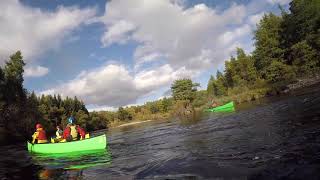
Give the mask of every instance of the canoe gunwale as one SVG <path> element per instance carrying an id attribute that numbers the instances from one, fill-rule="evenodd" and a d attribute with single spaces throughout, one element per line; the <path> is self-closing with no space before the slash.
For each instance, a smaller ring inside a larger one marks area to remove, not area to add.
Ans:
<path id="1" fill-rule="evenodd" d="M 53 153 L 67 153 L 71 152 L 82 151 L 98 149 L 102 149 L 106 147 L 107 143 L 106 135 L 104 134 L 99 136 L 98 136 L 87 139 L 75 141 L 58 143 L 49 143 L 37 144 L 33 144 L 28 141 L 27 142 L 27 148 L 29 152 L 34 153 L 50 154 Z"/>

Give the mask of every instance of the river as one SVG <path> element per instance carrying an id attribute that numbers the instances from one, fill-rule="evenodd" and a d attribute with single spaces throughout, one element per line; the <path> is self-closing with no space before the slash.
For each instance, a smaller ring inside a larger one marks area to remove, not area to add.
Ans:
<path id="1" fill-rule="evenodd" d="M 154 121 L 112 129 L 107 133 L 109 146 L 106 150 L 84 154 L 77 154 L 66 157 L 50 157 L 29 154 L 24 144 L 5 146 L 1 147 L 0 154 L 0 179 L 132 179 L 275 179 L 320 179 L 320 86 L 316 85 L 285 96 L 268 98 L 236 106 L 236 112 L 223 114 L 205 113 L 200 119 L 189 121 Z"/>

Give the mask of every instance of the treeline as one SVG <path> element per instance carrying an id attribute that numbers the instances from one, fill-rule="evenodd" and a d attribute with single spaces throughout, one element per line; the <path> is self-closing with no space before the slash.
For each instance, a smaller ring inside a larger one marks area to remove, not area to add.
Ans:
<path id="1" fill-rule="evenodd" d="M 77 123 L 89 131 L 106 128 L 108 123 L 104 117 L 96 113 L 89 113 L 82 101 L 77 99 L 77 97 L 71 98 L 67 97 L 63 99 L 60 95 L 43 95 L 38 98 L 34 92 L 30 93 L 23 87 L 23 82 L 24 80 L 23 75 L 25 63 L 24 63 L 22 55 L 20 51 L 18 51 L 10 57 L 3 67 L 0 67 L 0 132 L 1 136 L 0 140 L 4 140 L 5 136 L 10 136 L 10 140 L 19 139 L 25 139 L 31 136 L 35 128 L 35 123 L 42 123 L 49 135 L 53 135 L 57 125 L 65 126 L 67 123 L 67 118 L 71 116 L 75 117 Z"/>
<path id="2" fill-rule="evenodd" d="M 86 108 L 83 102 L 76 97 L 72 98 L 67 97 L 62 99 L 60 95 L 48 95 L 36 96 L 33 91 L 28 97 L 30 102 L 32 103 L 32 107 L 36 108 L 34 112 L 36 119 L 47 127 L 48 131 L 54 131 L 56 126 L 59 125 L 63 127 L 67 126 L 67 119 L 71 116 L 75 118 L 77 124 L 84 128 L 88 131 L 91 131 L 99 129 L 106 128 L 106 122 L 102 123 L 96 121 L 103 121 L 102 118 L 96 116 L 96 114 L 90 114 Z"/>
<path id="3" fill-rule="evenodd" d="M 5 131 L 9 131 L 12 133 L 11 137 L 14 137 L 16 135 L 25 135 L 30 131 L 31 127 L 31 123 L 34 123 L 34 115 L 33 110 L 35 109 L 31 107 L 31 104 L 28 98 L 26 89 L 23 88 L 23 71 L 24 73 L 23 67 L 25 64 L 22 59 L 21 53 L 19 51 L 10 57 L 10 60 L 6 62 L 4 68 L 0 68 L 0 119 L 1 135 L 3 139 Z M 23 121 L 20 120 L 23 119 Z"/>
<path id="4" fill-rule="evenodd" d="M 156 101 L 152 102 L 148 102 L 143 105 L 134 106 L 126 107 L 121 107 L 116 111 L 107 111 L 93 112 L 89 114 L 96 114 L 103 118 L 105 122 L 106 122 L 108 126 L 116 126 L 125 122 L 134 121 L 152 120 L 167 119 L 170 115 L 171 110 L 174 102 L 172 98 L 163 98 L 163 99 Z"/>
<path id="5" fill-rule="evenodd" d="M 123 123 L 133 121 L 156 120 L 170 119 L 180 115 L 191 115 L 194 110 L 193 107 L 198 107 L 204 104 L 207 100 L 205 91 L 197 91 L 198 83 L 194 83 L 189 79 L 181 79 L 174 82 L 171 87 L 172 97 L 165 97 L 159 100 L 151 102 L 147 102 L 143 105 L 126 107 L 119 107 L 118 111 L 113 112 L 107 111 L 94 112 L 105 118 L 106 121 L 109 126 L 116 126 Z"/>
<path id="6" fill-rule="evenodd" d="M 278 16 L 272 13 L 265 14 L 257 26 L 254 36 L 255 49 L 251 55 L 247 54 L 240 48 L 237 49 L 236 57 L 231 57 L 230 60 L 225 62 L 225 67 L 224 74 L 218 71 L 215 77 L 211 75 L 207 88 L 207 92 L 210 99 L 225 100 L 226 96 L 234 98 L 241 102 L 261 97 L 269 93 L 274 93 L 278 92 L 289 83 L 293 82 L 299 77 L 311 76 L 320 72 L 320 1 L 316 0 L 294 0 L 290 3 L 289 14 L 282 9 L 282 14 Z"/>

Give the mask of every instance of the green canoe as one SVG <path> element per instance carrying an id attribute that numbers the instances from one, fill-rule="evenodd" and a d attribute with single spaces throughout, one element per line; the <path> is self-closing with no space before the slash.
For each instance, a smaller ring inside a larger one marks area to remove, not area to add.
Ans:
<path id="1" fill-rule="evenodd" d="M 205 111 L 210 112 L 231 112 L 235 110 L 234 106 L 234 102 L 232 102 L 234 101 L 230 102 L 224 105 L 213 108 L 208 109 Z"/>
<path id="2" fill-rule="evenodd" d="M 27 142 L 28 151 L 30 152 L 39 153 L 51 154 L 52 153 L 66 153 L 80 151 L 96 150 L 101 149 L 105 149 L 107 144 L 107 142 L 106 135 L 100 135 L 102 136 L 93 137 L 88 139 L 76 141 L 59 143 L 36 144 L 32 144 L 29 142 Z"/>

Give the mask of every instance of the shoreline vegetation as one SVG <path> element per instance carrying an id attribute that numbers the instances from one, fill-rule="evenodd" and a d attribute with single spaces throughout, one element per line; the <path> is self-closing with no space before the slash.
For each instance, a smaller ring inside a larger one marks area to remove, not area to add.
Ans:
<path id="1" fill-rule="evenodd" d="M 204 109 L 210 107 L 213 101 L 221 105 L 230 101 L 241 103 L 251 101 L 265 97 L 277 95 L 285 93 L 314 84 L 320 83 L 320 4 L 318 0 L 293 0 L 289 5 L 289 11 L 287 12 L 281 8 L 281 14 L 266 13 L 257 25 L 257 29 L 253 32 L 254 40 L 254 51 L 248 54 L 242 48 L 237 48 L 235 56 L 231 56 L 225 63 L 223 72 L 218 71 L 210 77 L 206 90 L 197 90 L 198 84 L 189 79 L 177 79 L 171 86 L 172 96 L 151 102 L 147 102 L 143 105 L 126 107 L 121 107 L 116 111 L 110 111 L 88 112 L 83 102 L 76 97 L 72 98 L 63 98 L 59 95 L 43 95 L 39 97 L 33 92 L 28 92 L 23 86 L 23 74 L 25 65 L 21 52 L 18 51 L 10 57 L 4 66 L 0 68 L 0 135 L 3 139 L 10 134 L 10 142 L 24 141 L 30 137 L 34 130 L 34 125 L 39 122 L 44 125 L 49 137 L 54 134 L 55 126 L 59 124 L 65 126 L 67 117 L 74 116 L 78 124 L 90 132 L 102 129 L 128 125 L 151 120 L 184 119 L 193 118 Z"/>

